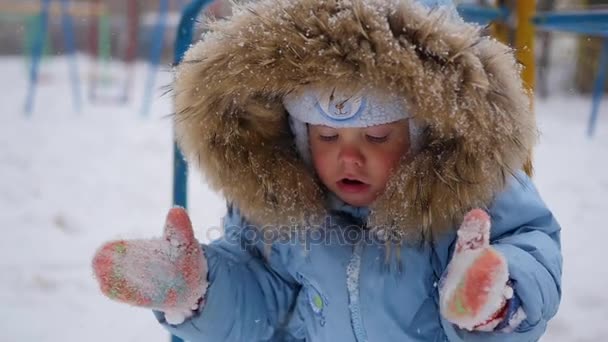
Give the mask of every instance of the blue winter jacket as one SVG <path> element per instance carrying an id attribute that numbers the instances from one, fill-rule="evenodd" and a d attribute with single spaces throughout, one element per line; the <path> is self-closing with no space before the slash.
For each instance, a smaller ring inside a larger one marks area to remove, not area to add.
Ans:
<path id="1" fill-rule="evenodd" d="M 516 179 L 507 177 L 524 167 L 537 138 L 537 128 L 512 50 L 494 39 L 484 36 L 481 30 L 458 19 L 450 5 L 446 10 L 434 7 L 451 3 L 447 0 L 256 0 L 235 11 L 233 15 L 210 26 L 212 31 L 191 47 L 177 70 L 174 86 L 175 102 L 174 122 L 177 141 L 189 162 L 200 169 L 208 185 L 233 203 L 224 221 L 225 237 L 202 247 L 208 260 L 210 285 L 204 306 L 182 325 L 170 326 L 158 312 L 157 319 L 176 335 L 190 341 L 403 341 L 536 341 L 546 329 L 547 321 L 556 313 L 560 297 L 561 258 L 558 225 L 523 172 Z M 401 161 L 382 194 L 367 209 L 333 205 L 327 215 L 324 188 L 308 163 L 307 146 L 290 131 L 290 114 L 283 102 L 287 94 L 314 83 L 325 84 L 352 84 L 356 89 L 375 85 L 399 95 L 407 102 L 411 125 L 412 156 Z M 439 317 L 437 284 L 449 263 L 455 239 L 453 222 L 475 206 L 489 210 L 493 222 L 491 242 L 507 259 L 516 296 L 528 318 L 511 334 L 461 331 Z M 415 245 L 408 239 L 388 256 L 383 240 L 368 233 L 382 227 L 391 235 L 421 235 L 423 243 Z M 290 223 L 302 227 L 330 215 L 321 229 L 308 229 L 303 237 L 296 233 L 273 236 L 274 229 L 283 233 Z M 268 225 L 259 230 L 249 223 Z"/>
<path id="2" fill-rule="evenodd" d="M 397 259 L 385 260 L 385 245 L 349 228 L 360 226 L 360 219 L 366 215 L 366 210 L 345 205 L 334 212 L 331 223 L 324 233 L 306 243 L 284 241 L 273 243 L 269 258 L 265 258 L 263 239 L 242 219 L 237 210 L 229 210 L 224 222 L 225 237 L 203 247 L 209 266 L 208 279 L 210 283 L 204 307 L 185 323 L 175 326 L 165 323 L 162 313 L 157 313 L 158 320 L 172 333 L 188 341 L 288 341 L 295 340 L 318 341 L 398 341 L 403 342 L 426 341 L 537 341 L 545 330 L 548 320 L 556 314 L 561 296 L 561 276 L 560 227 L 541 199 L 530 179 L 522 173 L 511 180 L 506 190 L 497 196 L 489 210 L 492 221 L 491 244 L 507 258 L 516 295 L 520 298 L 527 318 L 513 333 L 464 332 L 441 318 L 438 309 L 438 282 L 450 259 L 456 234 L 451 234 L 433 245 L 402 247 Z"/>

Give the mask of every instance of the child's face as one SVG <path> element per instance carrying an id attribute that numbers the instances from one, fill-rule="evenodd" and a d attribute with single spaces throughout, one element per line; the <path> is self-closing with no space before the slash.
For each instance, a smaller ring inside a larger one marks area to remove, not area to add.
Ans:
<path id="1" fill-rule="evenodd" d="M 325 186 L 345 202 L 354 206 L 368 206 L 383 192 L 392 172 L 400 160 L 409 150 L 410 145 L 409 136 L 409 126 L 407 120 L 401 120 L 393 123 L 363 128 L 332 128 L 327 126 L 315 125 L 309 125 L 309 137 L 313 162 L 316 172 Z"/>

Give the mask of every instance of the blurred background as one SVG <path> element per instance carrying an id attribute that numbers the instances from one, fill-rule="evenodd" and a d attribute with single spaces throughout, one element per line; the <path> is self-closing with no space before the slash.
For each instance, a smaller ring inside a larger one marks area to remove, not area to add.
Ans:
<path id="1" fill-rule="evenodd" d="M 0 337 L 0 341 L 170 341 L 168 334 L 158 325 L 150 312 L 113 302 L 102 296 L 89 268 L 94 250 L 106 240 L 121 238 L 146 238 L 160 236 L 165 214 L 172 204 L 173 152 L 171 95 L 165 94 L 172 77 L 177 28 L 188 0 L 0 0 L 0 230 Z M 541 194 L 563 226 L 562 240 L 564 259 L 563 301 L 559 314 L 550 324 L 543 341 L 604 341 L 608 335 L 608 268 L 604 264 L 608 237 L 608 96 L 603 96 L 608 88 L 605 76 L 608 65 L 608 0 L 478 0 L 457 2 L 464 18 L 483 24 L 489 33 L 513 46 L 524 67 L 525 84 L 534 90 L 534 108 L 541 131 L 540 142 L 534 156 L 535 180 Z M 216 238 L 225 202 L 209 190 L 196 170 L 192 170 L 188 188 L 188 203 L 199 240 L 206 241 Z M 218 0 L 205 7 L 200 15 L 221 18 L 230 15 L 230 4 Z M 206 29 L 195 21 L 195 39 Z"/>

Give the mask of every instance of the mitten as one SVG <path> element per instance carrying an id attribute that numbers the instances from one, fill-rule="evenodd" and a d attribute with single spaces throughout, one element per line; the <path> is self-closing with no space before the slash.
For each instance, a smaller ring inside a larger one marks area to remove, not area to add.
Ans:
<path id="1" fill-rule="evenodd" d="M 194 235 L 189 217 L 184 209 L 176 207 L 170 210 L 167 216 L 163 237 L 159 239 L 133 240 L 122 240 L 109 242 L 103 245 L 94 256 L 92 266 L 102 292 L 111 299 L 164 312 L 168 323 L 179 324 L 192 315 L 200 306 L 207 287 L 207 263 L 200 246 Z"/>
<path id="2" fill-rule="evenodd" d="M 440 303 L 440 312 L 444 318 L 462 329 L 481 331 L 490 331 L 498 328 L 508 328 L 504 323 L 509 321 L 516 311 L 519 315 L 515 324 L 520 324 L 522 319 L 521 315 L 525 315 L 520 307 L 514 307 L 513 290 L 509 283 L 509 277 L 508 266 L 504 256 L 489 244 L 490 232 L 490 219 L 487 213 L 480 209 L 475 209 L 466 214 L 462 224 L 457 233 L 457 239 L 453 256 L 439 285 Z"/>

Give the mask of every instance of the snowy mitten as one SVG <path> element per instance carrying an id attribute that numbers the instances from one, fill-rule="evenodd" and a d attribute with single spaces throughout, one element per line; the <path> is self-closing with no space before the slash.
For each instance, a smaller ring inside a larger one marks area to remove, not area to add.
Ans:
<path id="1" fill-rule="evenodd" d="M 180 324 L 200 306 L 207 288 L 207 263 L 200 246 L 194 235 L 189 217 L 184 209 L 175 207 L 168 212 L 163 237 L 159 239 L 133 240 L 123 240 L 108 242 L 99 249 L 93 259 L 93 268 L 102 292 L 111 299 L 164 312 L 166 320 L 171 324 Z"/>
<path id="2" fill-rule="evenodd" d="M 447 273 L 443 276 L 439 287 L 440 301 L 440 312 L 444 318 L 462 329 L 481 331 L 493 331 L 507 317 L 510 309 L 508 302 L 513 296 L 513 290 L 508 284 L 509 279 L 508 266 L 504 256 L 489 244 L 490 230 L 490 218 L 487 213 L 480 209 L 474 209 L 465 215 L 464 221 L 457 233 L 457 240 L 453 256 L 447 268 Z"/>

